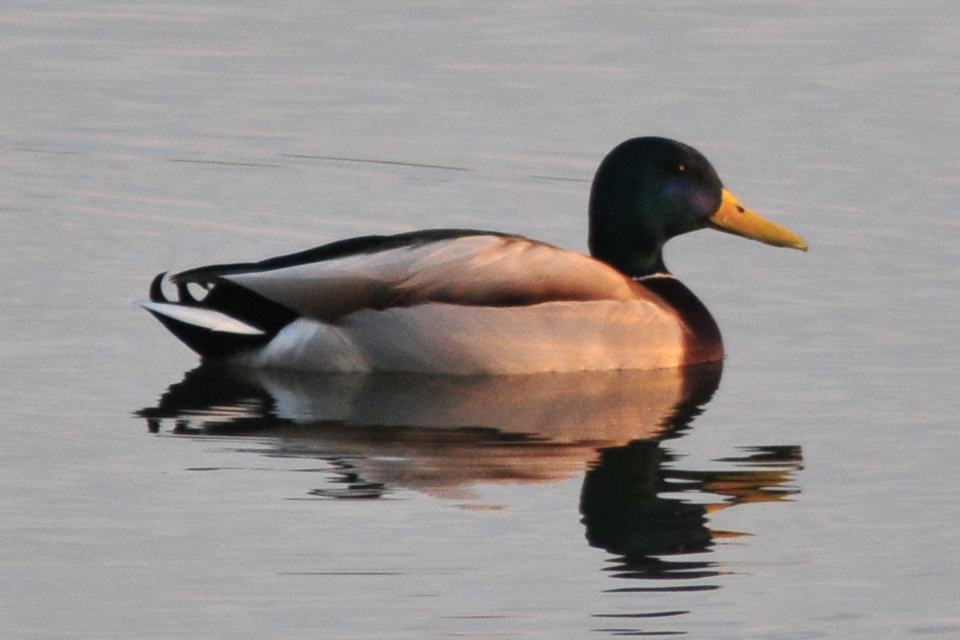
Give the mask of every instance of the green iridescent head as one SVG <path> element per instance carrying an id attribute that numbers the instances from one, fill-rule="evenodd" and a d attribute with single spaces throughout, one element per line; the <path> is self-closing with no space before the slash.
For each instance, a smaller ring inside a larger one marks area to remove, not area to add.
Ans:
<path id="1" fill-rule="evenodd" d="M 625 141 L 609 153 L 598 168 L 591 190 L 589 244 L 592 255 L 630 276 L 637 277 L 666 271 L 662 257 L 663 246 L 672 237 L 707 227 L 711 227 L 774 245 L 806 250 L 807 246 L 796 234 L 763 219 L 742 207 L 724 187 L 710 162 L 694 148 L 676 141 L 658 137 L 642 137 Z"/>

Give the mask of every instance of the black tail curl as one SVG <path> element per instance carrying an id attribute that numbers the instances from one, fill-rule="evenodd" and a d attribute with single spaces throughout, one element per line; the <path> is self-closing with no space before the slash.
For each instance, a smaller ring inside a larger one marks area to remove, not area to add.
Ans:
<path id="1" fill-rule="evenodd" d="M 152 281 L 149 290 L 149 299 L 154 302 L 163 303 L 168 303 L 171 302 L 167 299 L 162 290 L 162 282 L 167 272 L 160 272 Z"/>

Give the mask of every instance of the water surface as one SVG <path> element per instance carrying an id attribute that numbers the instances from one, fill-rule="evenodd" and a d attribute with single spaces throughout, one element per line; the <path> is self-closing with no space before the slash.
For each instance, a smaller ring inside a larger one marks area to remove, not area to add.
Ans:
<path id="1" fill-rule="evenodd" d="M 270 638 L 585 637 L 686 635 L 707 638 L 954 637 L 960 635 L 958 434 L 960 226 L 957 222 L 960 11 L 953 4 L 728 2 L 613 4 L 519 2 L 466 8 L 451 2 L 343 4 L 77 3 L 5 4 L 0 109 L 0 415 L 5 443 L 0 451 L 0 625 L 10 637 Z M 588 185 L 599 159 L 619 141 L 641 133 L 675 137 L 702 149 L 743 203 L 805 236 L 810 253 L 785 252 L 706 231 L 671 242 L 667 265 L 705 301 L 723 330 L 729 357 L 719 371 L 510 380 L 265 376 L 206 368 L 135 305 L 155 273 L 211 263 L 268 257 L 351 235 L 447 226 L 493 228 L 584 250 Z"/>

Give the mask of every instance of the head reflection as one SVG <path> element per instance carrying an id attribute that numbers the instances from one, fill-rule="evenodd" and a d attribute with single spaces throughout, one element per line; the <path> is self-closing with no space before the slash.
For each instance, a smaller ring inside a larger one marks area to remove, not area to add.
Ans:
<path id="1" fill-rule="evenodd" d="M 708 514 L 740 503 L 782 500 L 797 491 L 790 484 L 793 471 L 800 468 L 801 452 L 798 446 L 749 447 L 743 450 L 744 455 L 716 460 L 741 469 L 731 470 L 685 470 L 673 468 L 674 456 L 657 441 L 635 441 L 625 446 L 603 449 L 598 460 L 586 474 L 582 490 L 580 509 L 588 543 L 620 556 L 619 562 L 611 569 L 619 578 L 688 579 L 716 576 L 719 572 L 707 560 L 681 561 L 670 557 L 707 552 L 718 538 L 739 537 L 744 533 L 712 530 L 708 525 Z M 712 497 L 712 501 L 704 502 L 704 496 Z"/>

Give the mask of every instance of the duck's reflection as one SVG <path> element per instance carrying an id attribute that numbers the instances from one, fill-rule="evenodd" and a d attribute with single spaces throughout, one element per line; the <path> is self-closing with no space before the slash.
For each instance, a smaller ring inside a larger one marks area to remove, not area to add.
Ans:
<path id="1" fill-rule="evenodd" d="M 188 373 L 182 381 L 170 386 L 156 407 L 139 410 L 152 432 L 168 431 L 181 434 L 255 436 L 269 443 L 268 455 L 323 460 L 326 483 L 309 494 L 319 498 L 379 498 L 398 490 L 411 488 L 442 497 L 471 498 L 471 485 L 495 482 L 551 482 L 586 472 L 579 505 L 589 543 L 617 556 L 608 569 L 618 577 L 652 579 L 710 578 L 719 572 L 703 555 L 719 539 L 743 534 L 710 529 L 709 513 L 745 502 L 780 500 L 793 493 L 792 474 L 800 468 L 801 452 L 797 446 L 751 447 L 735 456 L 716 460 L 719 470 L 682 470 L 665 441 L 683 434 L 717 388 L 722 370 L 716 365 L 658 371 L 563 374 L 476 378 L 409 375 L 309 375 L 203 366 Z M 715 588 L 702 582 L 696 585 L 634 586 L 610 591 L 695 590 Z"/>

